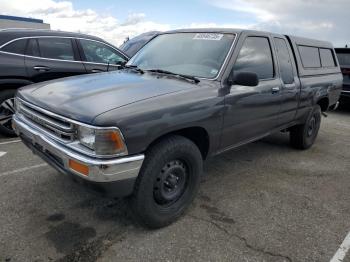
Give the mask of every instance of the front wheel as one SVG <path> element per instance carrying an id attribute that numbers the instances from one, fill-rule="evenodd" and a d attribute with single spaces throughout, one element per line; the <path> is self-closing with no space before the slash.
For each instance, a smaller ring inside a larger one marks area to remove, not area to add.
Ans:
<path id="1" fill-rule="evenodd" d="M 8 90 L 7 90 L 0 92 L 0 133 L 4 135 L 12 137 L 16 136 L 16 135 L 12 127 L 12 117 L 15 112 L 14 105 L 14 97 L 16 90 L 10 90 L 12 89 Z"/>
<path id="2" fill-rule="evenodd" d="M 189 140 L 180 136 L 171 136 L 162 140 L 147 151 L 145 159 L 135 186 L 134 192 L 130 199 L 131 207 L 138 221 L 142 224 L 150 228 L 158 228 L 166 226 L 173 222 L 182 215 L 193 200 L 198 190 L 202 171 L 203 160 L 200 152 L 197 146 Z"/>
<path id="3" fill-rule="evenodd" d="M 295 126 L 291 128 L 290 133 L 290 142 L 292 146 L 298 149 L 307 149 L 311 147 L 314 143 L 318 134 L 321 122 L 321 109 L 319 105 L 315 105 L 311 113 L 304 124 Z"/>

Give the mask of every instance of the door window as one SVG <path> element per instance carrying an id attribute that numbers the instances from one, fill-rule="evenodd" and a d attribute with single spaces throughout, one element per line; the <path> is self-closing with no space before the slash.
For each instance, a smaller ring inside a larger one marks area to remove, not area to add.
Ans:
<path id="1" fill-rule="evenodd" d="M 270 79 L 274 77 L 274 68 L 271 48 L 269 42 L 268 38 L 264 37 L 247 37 L 240 51 L 237 59 L 233 69 L 235 73 L 241 71 L 249 72 L 253 72 L 257 74 L 260 80 L 265 79 Z"/>
<path id="2" fill-rule="evenodd" d="M 292 84 L 294 81 L 294 76 L 292 64 L 290 54 L 285 40 L 280 38 L 275 38 L 275 42 L 277 51 L 279 64 L 281 75 L 282 81 L 283 79 L 284 84 Z"/>
<path id="3" fill-rule="evenodd" d="M 104 44 L 95 41 L 85 40 L 81 39 L 80 42 L 86 58 L 86 61 L 96 63 L 102 63 L 106 64 L 108 63 L 115 64 L 119 64 L 126 61 L 117 51 L 110 47 Z"/>
<path id="4" fill-rule="evenodd" d="M 38 38 L 39 47 L 40 47 L 41 56 L 45 58 L 56 59 L 63 60 L 74 61 L 74 53 L 71 39 L 69 38 Z"/>

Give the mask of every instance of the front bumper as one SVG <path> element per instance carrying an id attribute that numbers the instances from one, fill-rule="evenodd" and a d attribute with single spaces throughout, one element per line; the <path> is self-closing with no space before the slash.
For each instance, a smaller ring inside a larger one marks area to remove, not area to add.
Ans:
<path id="1" fill-rule="evenodd" d="M 60 172 L 67 174 L 71 176 L 80 182 L 108 195 L 115 196 L 125 196 L 131 194 L 134 186 L 134 183 L 139 173 L 144 159 L 144 155 L 138 155 L 113 159 L 98 159 L 85 156 L 80 153 L 75 152 L 61 144 L 45 136 L 16 114 L 13 118 L 13 125 L 17 134 L 22 140 L 32 151 L 43 159 Z M 86 176 L 70 168 L 69 163 L 70 160 L 86 165 L 89 171 Z"/>

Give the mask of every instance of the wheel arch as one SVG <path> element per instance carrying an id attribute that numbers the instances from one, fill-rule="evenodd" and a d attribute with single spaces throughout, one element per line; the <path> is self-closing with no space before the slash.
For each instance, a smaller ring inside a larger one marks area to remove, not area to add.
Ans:
<path id="1" fill-rule="evenodd" d="M 146 150 L 148 149 L 157 143 L 164 138 L 168 136 L 175 135 L 183 136 L 191 141 L 197 146 L 201 153 L 203 159 L 204 161 L 207 157 L 209 152 L 210 143 L 210 139 L 208 131 L 204 128 L 199 126 L 195 126 L 191 127 L 188 127 L 171 131 L 168 132 L 161 135 L 156 138 L 148 145 Z"/>
<path id="2" fill-rule="evenodd" d="M 319 98 L 316 103 L 317 104 L 321 107 L 321 111 L 324 112 L 328 110 L 329 106 L 329 98 L 326 96 Z"/>

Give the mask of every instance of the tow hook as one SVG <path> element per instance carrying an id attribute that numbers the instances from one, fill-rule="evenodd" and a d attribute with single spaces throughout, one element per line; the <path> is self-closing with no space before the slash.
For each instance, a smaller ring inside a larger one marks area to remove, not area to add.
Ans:
<path id="1" fill-rule="evenodd" d="M 325 117 L 328 117 L 327 113 L 323 112 L 322 111 L 322 115 Z"/>

